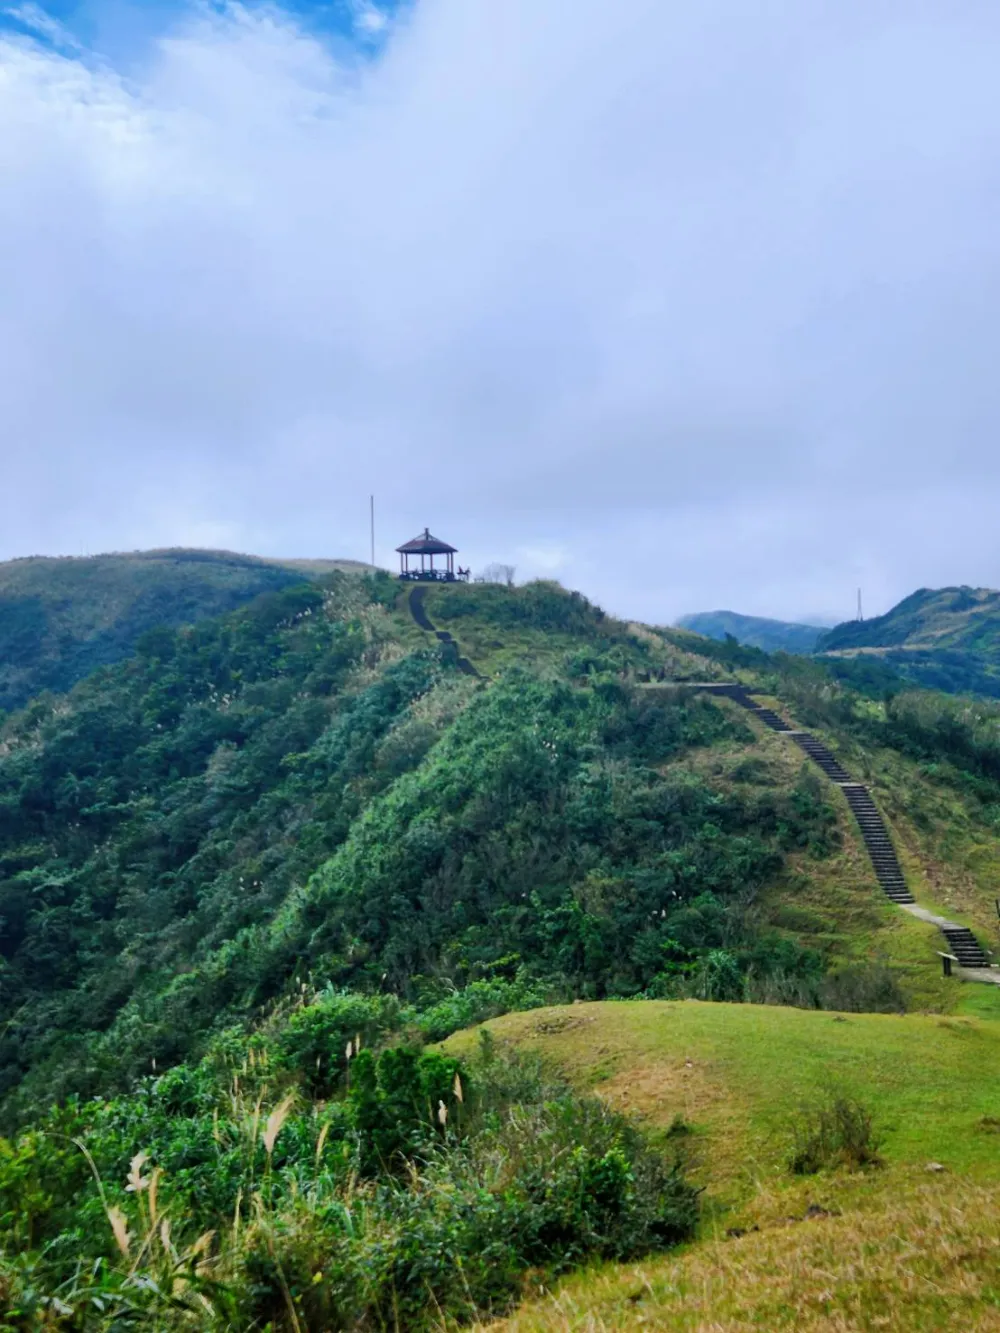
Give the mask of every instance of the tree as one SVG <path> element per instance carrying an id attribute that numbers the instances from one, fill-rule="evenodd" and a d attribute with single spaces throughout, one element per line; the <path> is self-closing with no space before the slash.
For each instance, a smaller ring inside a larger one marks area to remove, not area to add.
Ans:
<path id="1" fill-rule="evenodd" d="M 504 585 L 511 588 L 514 584 L 516 571 L 516 566 L 497 562 L 486 565 L 476 578 L 476 582 Z"/>

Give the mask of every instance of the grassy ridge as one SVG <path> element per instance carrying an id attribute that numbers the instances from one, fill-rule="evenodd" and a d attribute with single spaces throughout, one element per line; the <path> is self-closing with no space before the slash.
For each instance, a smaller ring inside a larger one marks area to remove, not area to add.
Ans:
<path id="1" fill-rule="evenodd" d="M 16 709 L 42 690 L 65 691 L 94 670 L 129 656 L 144 632 L 158 625 L 176 626 L 225 613 L 267 591 L 275 591 L 354 562 L 312 561 L 272 561 L 226 552 L 178 549 L 76 558 L 29 557 L 0 564 L 0 709 Z"/>
<path id="2" fill-rule="evenodd" d="M 505 1017 L 488 1024 L 498 1040 L 542 1052 L 579 1084 L 664 1133 L 679 1115 L 694 1131 L 683 1139 L 697 1180 L 708 1192 L 702 1240 L 680 1256 L 594 1270 L 566 1282 L 501 1325 L 510 1331 L 669 1328 L 947 1329 L 1000 1327 L 996 1288 L 1000 1105 L 1000 1024 L 925 1016 L 837 1015 L 755 1006 L 684 1004 L 585 1005 Z M 826 1174 L 802 1180 L 789 1174 L 788 1163 L 798 1111 L 823 1099 L 831 1088 L 849 1093 L 871 1108 L 884 1136 L 882 1171 Z M 471 1038 L 461 1033 L 446 1044 L 452 1053 L 464 1050 Z"/>
<path id="3" fill-rule="evenodd" d="M 682 617 L 676 622 L 679 627 L 722 641 L 729 635 L 746 645 L 759 648 L 767 652 L 812 653 L 819 639 L 826 631 L 825 627 L 745 615 L 723 610 L 690 614 Z"/>
<path id="4" fill-rule="evenodd" d="M 838 656 L 875 656 L 908 681 L 929 688 L 955 692 L 973 692 L 995 697 L 1000 694 L 1000 593 L 988 588 L 953 587 L 935 590 L 921 588 L 884 615 L 865 621 L 846 622 L 825 633 L 816 645 L 816 652 Z"/>
<path id="5" fill-rule="evenodd" d="M 983 1118 L 1000 1116 L 1000 1023 L 969 1018 L 911 1014 L 835 1014 L 779 1006 L 706 1004 L 695 1001 L 584 1004 L 507 1016 L 488 1023 L 497 1039 L 546 1054 L 582 1086 L 600 1091 L 612 1104 L 666 1130 L 678 1115 L 698 1128 L 699 1179 L 720 1207 L 743 1218 L 761 1179 L 781 1180 L 790 1149 L 789 1123 L 796 1110 L 834 1086 L 870 1105 L 885 1132 L 884 1154 L 892 1169 L 918 1167 L 933 1159 L 982 1183 L 1000 1179 L 998 1136 L 981 1128 Z M 459 1054 L 473 1039 L 462 1033 L 449 1040 L 445 1049 Z"/>

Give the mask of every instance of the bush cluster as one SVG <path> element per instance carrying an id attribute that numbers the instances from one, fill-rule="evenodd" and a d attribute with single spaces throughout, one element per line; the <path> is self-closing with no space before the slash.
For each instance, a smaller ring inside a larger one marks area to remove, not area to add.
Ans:
<path id="1" fill-rule="evenodd" d="M 674 1244 L 690 1234 L 697 1217 L 697 1195 L 680 1168 L 657 1155 L 633 1126 L 592 1098 L 582 1097 L 534 1061 L 495 1051 L 489 1041 L 471 1062 L 391 1043 L 376 1052 L 352 1044 L 348 1076 L 334 1100 L 317 1101 L 284 1070 L 273 1032 L 269 1040 L 223 1037 L 204 1061 L 149 1080 L 130 1097 L 67 1105 L 42 1126 L 0 1146 L 0 1297 L 5 1328 L 117 1329 L 137 1320 L 161 1327 L 314 1329 L 398 1326 L 417 1329 L 498 1312 L 517 1297 L 527 1268 L 558 1272 L 592 1257 L 627 1258 Z"/>

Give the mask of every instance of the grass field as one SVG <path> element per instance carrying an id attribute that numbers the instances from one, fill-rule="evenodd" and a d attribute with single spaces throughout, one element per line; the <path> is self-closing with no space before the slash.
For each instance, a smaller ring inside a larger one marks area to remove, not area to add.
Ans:
<path id="1" fill-rule="evenodd" d="M 682 1253 L 640 1264 L 592 1269 L 530 1302 L 504 1325 L 508 1330 L 665 1328 L 698 1330 L 800 1327 L 810 1329 L 1000 1329 L 1000 1023 L 964 1017 L 867 1015 L 689 1002 L 590 1003 L 509 1016 L 488 1024 L 498 1040 L 540 1052 L 584 1085 L 680 1147 L 706 1195 L 701 1239 Z M 796 1178 L 788 1165 L 797 1119 L 833 1091 L 856 1098 L 874 1113 L 885 1167 L 866 1173 L 837 1172 Z M 449 1048 L 460 1050 L 476 1038 L 467 1032 L 450 1039 Z M 688 1135 L 669 1134 L 679 1116 L 693 1130 Z"/>
<path id="2" fill-rule="evenodd" d="M 685 1333 L 741 1333 L 745 1330 L 797 1329 L 800 1333 L 940 1333 L 946 1330 L 1000 1330 L 1000 1205 L 993 1190 L 972 1187 L 947 1197 L 937 1186 L 911 1179 L 878 1189 L 867 1201 L 838 1213 L 790 1216 L 745 1236 L 712 1239 L 670 1259 L 592 1269 L 564 1282 L 552 1293 L 542 1292 L 508 1319 L 492 1326 L 493 1333 L 621 1333 L 626 1330 L 667 1329 Z"/>

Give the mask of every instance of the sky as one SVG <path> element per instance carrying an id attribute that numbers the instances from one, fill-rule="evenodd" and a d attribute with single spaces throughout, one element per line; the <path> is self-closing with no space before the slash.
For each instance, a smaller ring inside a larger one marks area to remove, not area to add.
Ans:
<path id="1" fill-rule="evenodd" d="M 1000 584 L 1000 9 L 995 0 L 572 0 L 353 0 L 275 5 L 146 0 L 61 0 L 47 5 L 0 1 L 0 436 L 4 500 L 0 558 L 199 544 L 271 555 L 367 558 L 369 494 L 375 494 L 377 561 L 426 526 L 460 548 L 462 564 L 513 563 L 520 578 L 555 577 L 617 613 L 663 624 L 686 612 L 719 608 L 832 623 L 853 616 L 858 586 L 872 615 L 921 586 Z"/>

